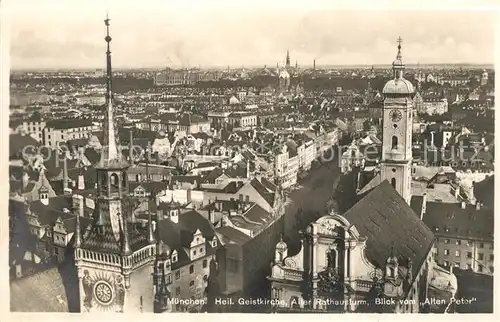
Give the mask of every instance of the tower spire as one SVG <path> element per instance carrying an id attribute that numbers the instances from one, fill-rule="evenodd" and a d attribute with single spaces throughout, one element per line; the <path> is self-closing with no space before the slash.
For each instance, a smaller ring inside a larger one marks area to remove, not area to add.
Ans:
<path id="1" fill-rule="evenodd" d="M 393 62 L 393 66 L 394 76 L 395 80 L 403 77 L 403 71 L 405 67 L 405 66 L 402 59 L 401 49 L 401 45 L 403 41 L 401 37 L 398 37 L 397 41 L 398 43 L 398 52 L 396 58 Z"/>
<path id="2" fill-rule="evenodd" d="M 110 20 L 106 14 L 106 19 L 104 20 L 106 28 L 106 37 L 104 38 L 107 44 L 106 59 L 107 62 L 106 67 L 107 70 L 106 75 L 106 111 L 104 119 L 103 134 L 103 148 L 99 165 L 97 166 L 100 168 L 109 168 L 118 166 L 121 167 L 126 166 L 126 162 L 124 160 L 122 154 L 118 150 L 118 141 L 117 128 L 114 119 L 113 92 L 112 91 L 112 71 L 111 58 L 110 43 L 112 39 L 110 35 Z"/>
<path id="3" fill-rule="evenodd" d="M 289 51 L 287 48 L 286 63 L 286 67 L 290 67 L 290 56 Z"/>

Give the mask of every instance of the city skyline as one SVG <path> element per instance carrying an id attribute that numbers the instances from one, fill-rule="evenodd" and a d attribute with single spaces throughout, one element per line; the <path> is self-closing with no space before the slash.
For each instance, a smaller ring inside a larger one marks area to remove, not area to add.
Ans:
<path id="1" fill-rule="evenodd" d="M 388 65 L 394 58 L 398 35 L 403 38 L 403 58 L 407 64 L 492 64 L 494 60 L 494 13 L 482 11 L 417 12 L 391 11 L 319 11 L 299 12 L 295 10 L 277 10 L 273 8 L 261 12 L 230 8 L 231 15 L 219 8 L 198 10 L 185 8 L 183 14 L 162 7 L 131 10 L 125 8 L 97 5 L 94 1 L 77 11 L 69 10 L 74 4 L 60 4 L 56 7 L 11 5 L 11 13 L 17 18 L 11 21 L 11 69 L 71 69 L 102 68 L 102 55 L 104 51 L 102 22 L 108 12 L 111 20 L 112 50 L 114 68 L 162 68 L 169 65 L 174 68 L 211 67 L 275 67 L 277 62 L 283 66 L 287 48 L 290 52 L 292 65 L 311 66 L 315 58 L 318 66 L 333 65 Z"/>

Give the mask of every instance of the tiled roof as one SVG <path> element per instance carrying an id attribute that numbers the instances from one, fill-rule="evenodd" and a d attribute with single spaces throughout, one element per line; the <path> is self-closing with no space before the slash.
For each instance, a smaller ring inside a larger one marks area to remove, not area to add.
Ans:
<path id="1" fill-rule="evenodd" d="M 403 262 L 409 258 L 415 263 L 413 267 L 413 276 L 417 276 L 420 268 L 427 256 L 434 241 L 434 236 L 431 230 L 425 225 L 393 187 L 385 180 L 363 198 L 343 215 L 348 221 L 356 227 L 361 235 L 367 238 L 366 255 L 371 262 L 378 267 L 383 268 L 387 259 L 392 251 Z"/>
<path id="2" fill-rule="evenodd" d="M 251 237 L 247 235 L 242 232 L 241 231 L 229 226 L 224 226 L 216 229 L 217 234 L 221 240 L 222 244 L 225 245 L 231 243 L 238 244 L 236 245 L 242 246 L 247 242 L 252 239 Z"/>
<path id="3" fill-rule="evenodd" d="M 242 215 L 252 222 L 259 223 L 265 225 L 271 222 L 273 218 L 272 214 L 267 211 L 261 207 L 257 204 L 254 204 Z"/>
<path id="4" fill-rule="evenodd" d="M 62 129 L 78 128 L 83 127 L 93 126 L 93 125 L 92 121 L 83 119 L 68 119 L 64 120 L 52 120 L 47 122 L 46 125 L 47 128 Z"/>
<path id="5" fill-rule="evenodd" d="M 273 206 L 275 200 L 275 196 L 274 192 L 269 192 L 266 187 L 259 180 L 255 179 L 253 179 L 250 183 L 255 190 L 263 197 L 270 206 Z"/>
<path id="6" fill-rule="evenodd" d="M 28 146 L 37 147 L 41 144 L 40 143 L 30 136 L 26 135 L 15 134 L 11 134 L 9 137 L 9 156 L 14 156 L 22 152 L 23 149 Z M 33 153 L 35 149 L 31 149 L 26 153 Z"/>
<path id="7" fill-rule="evenodd" d="M 492 209 L 484 209 L 476 210 L 476 206 L 468 205 L 463 210 L 460 203 L 448 203 L 426 202 L 426 212 L 422 218 L 425 223 L 436 235 L 443 236 L 468 238 L 486 240 L 493 240 L 494 226 L 494 214 Z"/>
<path id="8" fill-rule="evenodd" d="M 158 227 L 158 231 L 161 241 L 171 249 L 171 251 L 175 250 L 179 253 L 178 261 L 172 264 L 172 269 L 176 269 L 184 265 L 190 261 L 189 257 L 186 251 L 192 241 L 194 233 L 198 228 L 206 240 L 211 240 L 215 235 L 215 227 L 199 213 L 193 210 L 179 215 L 179 223 L 176 224 L 169 219 L 165 219 L 159 222 Z M 206 254 L 214 253 L 214 248 L 207 244 L 206 249 Z"/>
<path id="9" fill-rule="evenodd" d="M 10 282 L 10 309 L 14 312 L 78 312 L 80 304 L 79 301 L 78 280 L 74 262 L 70 260 L 58 267 L 55 267 L 34 275 L 19 279 L 14 280 Z"/>

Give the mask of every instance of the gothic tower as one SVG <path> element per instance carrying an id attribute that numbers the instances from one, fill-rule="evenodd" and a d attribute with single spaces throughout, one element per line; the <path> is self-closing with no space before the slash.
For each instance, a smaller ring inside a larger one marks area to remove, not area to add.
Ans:
<path id="1" fill-rule="evenodd" d="M 291 63 L 290 58 L 289 50 L 287 50 L 286 60 L 286 64 L 285 68 L 289 69 L 291 67 Z"/>
<path id="2" fill-rule="evenodd" d="M 128 192 L 129 188 L 127 174 L 128 164 L 125 160 L 119 148 L 117 129 L 114 118 L 110 45 L 111 39 L 109 32 L 109 19 L 106 18 L 105 23 L 107 30 L 105 40 L 107 44 L 107 86 L 101 157 L 100 162 L 96 165 L 97 179 L 97 187 L 95 207 L 92 225 L 87 228 L 84 234 L 80 236 L 80 221 L 78 213 L 75 241 L 75 260 L 79 278 L 80 312 L 153 312 L 153 287 L 151 281 L 152 266 L 154 262 L 156 250 L 156 242 L 147 239 L 148 231 L 132 224 L 132 204 Z"/>
<path id="3" fill-rule="evenodd" d="M 398 51 L 396 59 L 393 63 L 393 79 L 389 80 L 384 87 L 383 92 L 384 96 L 383 117 L 383 130 L 381 172 L 382 180 L 388 180 L 403 198 L 409 203 L 411 198 L 411 178 L 412 156 L 412 109 L 413 103 L 412 98 L 414 91 L 413 85 L 403 77 L 405 66 L 402 59 L 401 50 L 401 37 L 398 40 Z"/>

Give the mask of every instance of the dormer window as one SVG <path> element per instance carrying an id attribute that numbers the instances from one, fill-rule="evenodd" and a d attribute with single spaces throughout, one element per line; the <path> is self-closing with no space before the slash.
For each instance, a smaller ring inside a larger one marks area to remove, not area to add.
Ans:
<path id="1" fill-rule="evenodd" d="M 172 263 L 178 262 L 177 261 L 178 259 L 177 252 L 176 252 L 172 254 Z"/>
<path id="2" fill-rule="evenodd" d="M 212 248 L 213 247 L 216 247 L 217 245 L 217 240 L 214 236 L 214 238 L 211 243 Z"/>

